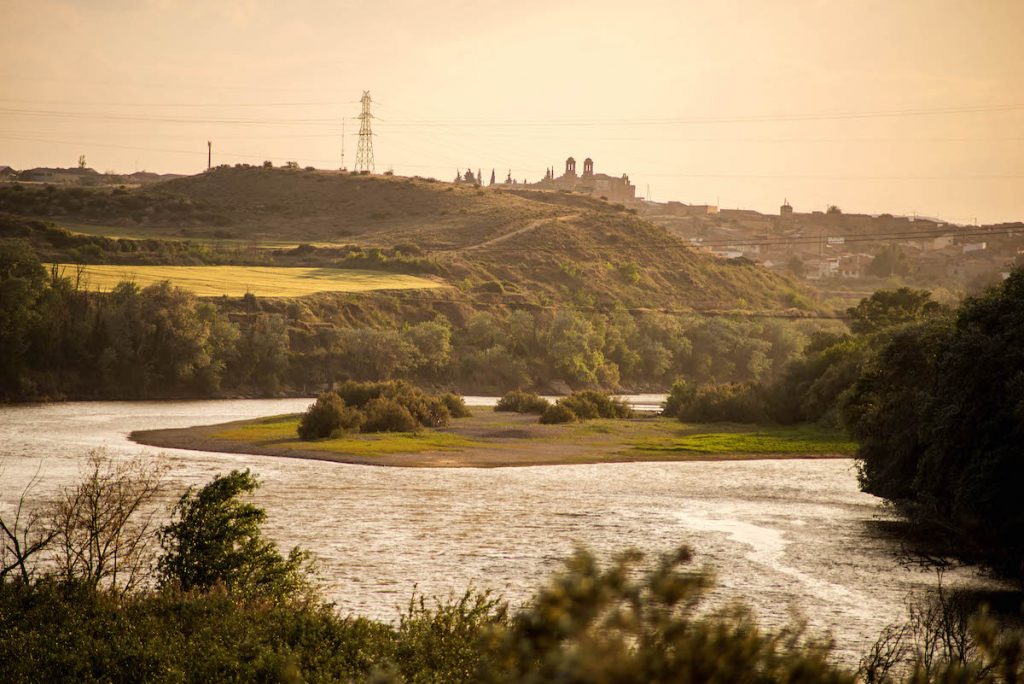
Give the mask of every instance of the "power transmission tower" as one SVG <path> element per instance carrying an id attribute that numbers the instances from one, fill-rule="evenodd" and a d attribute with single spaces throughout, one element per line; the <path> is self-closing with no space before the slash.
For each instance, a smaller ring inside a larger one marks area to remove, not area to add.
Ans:
<path id="1" fill-rule="evenodd" d="M 374 162 L 371 121 L 373 117 L 370 109 L 372 101 L 369 91 L 364 91 L 361 100 L 362 110 L 359 116 L 360 124 L 355 171 L 360 172 L 365 171 L 374 172 Z"/>

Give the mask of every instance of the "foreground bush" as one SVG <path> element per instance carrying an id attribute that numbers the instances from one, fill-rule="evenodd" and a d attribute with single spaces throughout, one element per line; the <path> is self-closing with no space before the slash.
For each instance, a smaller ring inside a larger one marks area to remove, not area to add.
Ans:
<path id="1" fill-rule="evenodd" d="M 685 550 L 659 561 L 645 573 L 638 572 L 639 554 L 624 554 L 606 567 L 582 550 L 566 561 L 565 568 L 516 613 L 488 595 L 469 593 L 459 599 L 431 604 L 422 598 L 412 601 L 395 626 L 359 618 L 341 618 L 329 605 L 313 602 L 244 601 L 224 591 L 139 593 L 117 600 L 108 594 L 45 581 L 26 586 L 9 583 L 0 586 L 0 614 L 11 628 L 0 643 L 5 682 L 68 681 L 305 681 L 489 683 L 550 681 L 648 683 L 690 681 L 755 681 L 852 682 L 852 677 L 827 662 L 828 647 L 806 639 L 760 631 L 745 611 L 699 616 L 696 610 L 710 582 L 704 573 L 683 567 L 690 556 Z"/>
<path id="2" fill-rule="evenodd" d="M 548 400 L 533 393 L 516 390 L 507 393 L 500 398 L 495 407 L 495 411 L 511 412 L 531 414 L 542 414 L 551 405 Z"/>
<path id="3" fill-rule="evenodd" d="M 311 587 L 304 569 L 309 554 L 295 547 L 286 557 L 280 553 L 275 543 L 263 537 L 261 527 L 266 518 L 265 510 L 241 498 L 252 494 L 259 486 L 257 479 L 247 470 L 217 477 L 197 491 L 190 487 L 181 497 L 173 509 L 174 520 L 161 529 L 159 536 L 164 553 L 158 564 L 159 579 L 162 586 L 184 591 L 205 590 L 221 587 L 236 596 L 251 599 L 285 600 L 299 595 Z"/>
<path id="4" fill-rule="evenodd" d="M 616 399 L 607 394 L 591 390 L 586 390 L 571 394 L 558 400 L 555 404 L 548 407 L 542 414 L 540 420 L 541 424 L 553 424 L 601 418 L 612 419 L 619 419 L 632 417 L 634 413 L 630 407 L 624 401 Z"/>

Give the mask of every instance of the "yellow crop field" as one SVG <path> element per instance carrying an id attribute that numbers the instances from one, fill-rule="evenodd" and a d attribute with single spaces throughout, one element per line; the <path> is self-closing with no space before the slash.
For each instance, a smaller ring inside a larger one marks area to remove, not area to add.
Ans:
<path id="1" fill-rule="evenodd" d="M 87 265 L 84 270 L 83 283 L 88 290 L 111 291 L 120 281 L 129 280 L 142 287 L 164 280 L 202 296 L 241 296 L 249 292 L 261 297 L 293 297 L 322 292 L 339 292 L 354 293 L 381 290 L 427 289 L 445 287 L 441 283 L 417 276 L 365 270 L 306 267 L 193 266 L 105 265 Z M 71 275 L 75 267 L 67 266 L 65 271 Z"/>

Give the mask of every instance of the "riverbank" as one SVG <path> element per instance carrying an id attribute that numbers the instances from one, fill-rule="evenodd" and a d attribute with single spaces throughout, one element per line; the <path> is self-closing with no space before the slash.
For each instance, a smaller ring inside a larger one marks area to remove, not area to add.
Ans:
<path id="1" fill-rule="evenodd" d="M 137 443 L 164 448 L 309 459 L 364 465 L 423 468 L 496 467 L 643 462 L 850 458 L 856 446 L 837 433 L 810 426 L 791 428 L 762 425 L 708 424 L 682 424 L 675 420 L 653 416 L 621 420 L 599 420 L 560 425 L 539 425 L 536 416 L 502 413 L 480 407 L 472 417 L 454 420 L 449 428 L 424 430 L 414 433 L 389 433 L 345 435 L 334 439 L 302 441 L 296 437 L 297 413 L 203 426 L 131 432 L 130 438 Z"/>

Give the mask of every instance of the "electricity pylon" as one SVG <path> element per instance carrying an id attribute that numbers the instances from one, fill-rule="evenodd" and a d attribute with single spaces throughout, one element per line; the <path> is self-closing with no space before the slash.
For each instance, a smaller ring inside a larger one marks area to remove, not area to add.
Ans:
<path id="1" fill-rule="evenodd" d="M 360 124 L 355 171 L 359 172 L 364 171 L 374 172 L 374 157 L 373 150 L 371 120 L 373 116 L 371 112 L 371 97 L 369 91 L 364 91 L 361 100 L 362 110 L 359 116 Z"/>

